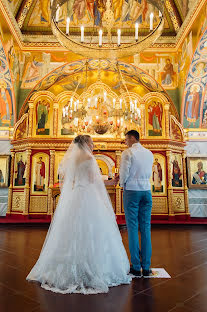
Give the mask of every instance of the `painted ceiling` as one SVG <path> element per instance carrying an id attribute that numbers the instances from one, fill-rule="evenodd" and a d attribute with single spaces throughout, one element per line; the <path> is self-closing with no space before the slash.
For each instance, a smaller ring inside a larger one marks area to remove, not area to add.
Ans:
<path id="1" fill-rule="evenodd" d="M 27 35 L 52 35 L 50 24 L 50 0 L 8 0 L 12 12 L 21 30 L 22 34 Z M 113 5 L 117 7 L 116 13 L 117 17 L 117 25 L 121 26 L 130 31 L 132 23 L 134 22 L 134 18 L 139 21 L 140 25 L 139 30 L 141 34 L 146 34 L 149 29 L 149 16 L 153 9 L 147 0 L 142 0 L 134 1 L 134 6 L 132 11 L 124 15 L 124 6 L 128 4 L 129 1 L 123 0 L 112 0 Z M 193 2 L 192 0 L 166 0 L 164 5 L 165 21 L 164 30 L 162 36 L 167 38 L 175 36 L 183 23 Z M 94 9 L 91 7 L 94 5 L 92 1 L 88 0 L 73 0 L 69 1 L 73 4 L 72 13 L 73 11 L 72 17 L 71 28 L 80 27 L 81 23 L 89 27 L 92 27 L 94 22 L 94 18 L 91 13 Z M 60 27 L 65 28 L 67 8 L 65 4 L 60 12 Z M 158 21 L 158 12 L 154 12 L 154 17 L 155 25 Z M 119 16 L 123 17 L 121 23 Z M 135 11 L 137 12 L 135 17 L 133 15 Z M 119 5 L 122 1 L 122 6 Z"/>

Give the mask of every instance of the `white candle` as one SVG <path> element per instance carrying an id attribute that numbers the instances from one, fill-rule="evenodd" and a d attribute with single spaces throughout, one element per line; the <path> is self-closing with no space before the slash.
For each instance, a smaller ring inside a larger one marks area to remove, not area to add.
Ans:
<path id="1" fill-rule="evenodd" d="M 76 107 L 78 111 L 79 101 L 78 99 L 76 103 L 77 105 L 77 107 Z"/>
<path id="2" fill-rule="evenodd" d="M 159 11 L 159 12 L 159 16 L 161 19 L 162 15 L 161 11 Z"/>
<path id="3" fill-rule="evenodd" d="M 66 24 L 66 35 L 69 35 L 69 31 L 70 19 L 71 18 L 67 17 Z"/>
<path id="4" fill-rule="evenodd" d="M 132 101 L 130 101 L 130 111 L 132 111 Z"/>
<path id="5" fill-rule="evenodd" d="M 68 105 L 66 108 L 66 116 L 68 116 Z"/>
<path id="6" fill-rule="evenodd" d="M 122 109 L 122 99 L 120 99 L 120 109 Z"/>
<path id="7" fill-rule="evenodd" d="M 118 29 L 117 33 L 118 35 L 117 42 L 118 46 L 120 46 L 121 36 L 121 29 Z"/>
<path id="8" fill-rule="evenodd" d="M 114 97 L 113 102 L 113 107 L 115 110 L 115 106 L 116 100 Z"/>
<path id="9" fill-rule="evenodd" d="M 70 109 L 72 107 L 73 99 L 72 97 L 70 100 Z"/>
<path id="10" fill-rule="evenodd" d="M 135 40 L 138 41 L 138 34 L 139 24 L 137 23 L 135 23 Z"/>
<path id="11" fill-rule="evenodd" d="M 77 104 L 78 103 L 74 102 L 74 111 L 76 111 Z"/>
<path id="12" fill-rule="evenodd" d="M 123 126 L 123 118 L 121 118 L 121 126 Z"/>
<path id="13" fill-rule="evenodd" d="M 90 108 L 90 104 L 91 100 L 92 99 L 88 98 L 88 108 Z"/>
<path id="14" fill-rule="evenodd" d="M 98 100 L 96 96 L 95 101 L 95 108 L 97 108 L 97 104 Z"/>
<path id="15" fill-rule="evenodd" d="M 135 100 L 135 109 L 137 109 L 137 100 Z"/>
<path id="16" fill-rule="evenodd" d="M 150 15 L 150 30 L 153 30 L 153 19 L 154 15 L 152 12 Z"/>
<path id="17" fill-rule="evenodd" d="M 65 108 L 63 108 L 63 117 L 65 117 L 65 112 L 66 114 Z"/>
<path id="18" fill-rule="evenodd" d="M 56 13 L 56 23 L 60 22 L 59 21 L 59 8 L 57 8 Z"/>
<path id="19" fill-rule="evenodd" d="M 84 40 L 84 26 L 81 26 L 81 41 L 83 44 Z"/>
<path id="20" fill-rule="evenodd" d="M 102 36 L 103 32 L 101 28 L 99 31 L 99 45 L 101 48 L 102 44 Z"/>
<path id="21" fill-rule="evenodd" d="M 139 118 L 141 115 L 141 113 L 139 108 L 138 107 L 137 111 Z"/>

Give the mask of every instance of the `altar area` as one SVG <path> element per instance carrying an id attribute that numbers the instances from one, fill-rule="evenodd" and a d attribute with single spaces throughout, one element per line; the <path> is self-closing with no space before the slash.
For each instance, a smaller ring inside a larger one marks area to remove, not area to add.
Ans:
<path id="1" fill-rule="evenodd" d="M 177 121 L 178 117 L 174 105 L 162 87 L 146 73 L 133 65 L 119 62 L 117 71 L 117 64 L 109 60 L 100 61 L 96 60 L 80 60 L 63 66 L 46 76 L 28 96 L 20 111 L 20 117 L 14 128 L 12 144 L 10 174 L 10 182 L 8 198 L 8 209 L 6 219 L 24 220 L 25 222 L 50 221 L 57 204 L 59 193 L 58 166 L 73 138 L 78 134 L 88 134 L 92 136 L 95 145 L 94 154 L 96 158 L 104 179 L 112 179 L 119 170 L 121 154 L 126 147 L 124 143 L 125 133 L 131 129 L 139 130 L 141 137 L 141 144 L 152 151 L 154 155 L 153 171 L 151 180 L 153 200 L 152 219 L 163 220 L 185 220 L 189 219 L 185 153 L 184 148 L 185 144 L 182 125 Z M 117 219 L 118 223 L 123 224 L 125 221 L 122 197 L 123 191 L 118 184 L 116 187 L 109 187 L 108 190 Z M 70 84 L 76 84 L 75 91 L 70 91 Z M 67 85 L 68 91 L 64 90 Z M 120 80 L 122 85 L 120 89 Z"/>

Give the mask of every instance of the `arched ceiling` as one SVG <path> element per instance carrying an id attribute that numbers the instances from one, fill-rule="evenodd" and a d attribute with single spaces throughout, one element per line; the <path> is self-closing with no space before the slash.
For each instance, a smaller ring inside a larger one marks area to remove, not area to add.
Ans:
<path id="1" fill-rule="evenodd" d="M 49 10 L 50 0 L 7 0 L 10 4 L 10 8 L 18 24 L 23 35 L 33 35 L 37 36 L 50 35 L 52 34 L 50 24 L 50 8 Z M 165 24 L 162 36 L 164 38 L 174 37 L 183 23 L 190 8 L 193 4 L 193 0 L 165 0 Z M 149 15 L 152 9 L 146 0 L 136 0 L 134 5 L 139 7 L 139 13 L 140 29 L 139 27 L 140 34 L 146 33 L 149 29 Z M 87 23 L 90 27 L 91 17 L 90 10 L 92 2 L 87 0 L 71 0 L 77 9 L 77 16 L 79 13 L 79 17 L 74 17 L 73 23 L 77 25 L 81 20 L 81 9 L 83 6 L 85 11 L 90 11 L 85 16 L 84 24 Z M 119 0 L 122 4 L 122 12 L 125 5 L 129 2 L 125 0 Z M 126 22 L 130 32 L 130 18 Z M 65 27 L 65 17 L 60 26 Z M 111 1 L 117 4 L 117 1 L 113 0 Z M 62 17 L 66 16 L 62 11 Z M 156 13 L 155 15 L 155 22 L 156 20 Z"/>

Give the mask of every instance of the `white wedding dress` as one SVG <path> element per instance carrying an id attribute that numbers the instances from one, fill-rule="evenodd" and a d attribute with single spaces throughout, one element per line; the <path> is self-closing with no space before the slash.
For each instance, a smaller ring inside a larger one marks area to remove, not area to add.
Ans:
<path id="1" fill-rule="evenodd" d="M 64 171 L 64 182 L 58 204 L 49 230 L 39 258 L 37 262 L 27 277 L 27 280 L 39 281 L 42 287 L 51 291 L 61 293 L 76 293 L 91 294 L 104 293 L 108 292 L 109 287 L 130 283 L 131 278 L 128 274 L 129 270 L 129 263 L 126 252 L 123 245 L 111 203 L 106 190 L 98 167 L 95 158 L 91 154 L 86 156 L 82 157 L 82 149 L 73 144 L 63 162 L 62 171 Z"/>

